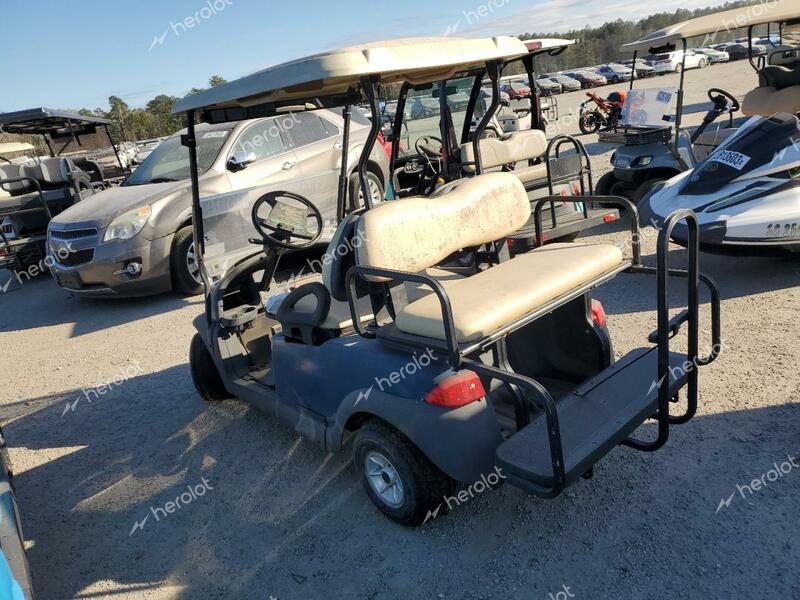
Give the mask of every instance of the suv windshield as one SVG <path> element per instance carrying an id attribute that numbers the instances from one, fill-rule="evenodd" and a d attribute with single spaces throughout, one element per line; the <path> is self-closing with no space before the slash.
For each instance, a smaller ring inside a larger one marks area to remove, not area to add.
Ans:
<path id="1" fill-rule="evenodd" d="M 183 180 L 188 179 L 190 174 L 188 149 L 181 145 L 180 136 L 174 136 L 162 142 L 121 185 L 139 185 Z M 201 174 L 208 170 L 230 134 L 231 128 L 197 132 L 197 151 L 198 173 Z"/>

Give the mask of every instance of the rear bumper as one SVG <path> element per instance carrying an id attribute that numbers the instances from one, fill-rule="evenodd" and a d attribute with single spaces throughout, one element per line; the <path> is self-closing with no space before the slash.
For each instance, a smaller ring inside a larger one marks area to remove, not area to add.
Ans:
<path id="1" fill-rule="evenodd" d="M 173 236 L 169 235 L 155 240 L 149 240 L 137 236 L 129 240 L 97 244 L 94 249 L 94 254 L 90 262 L 73 267 L 67 267 L 54 260 L 52 243 L 48 245 L 48 251 L 50 271 L 59 286 L 73 293 L 93 297 L 131 297 L 152 295 L 165 292 L 171 289 L 170 267 L 169 260 Z M 123 272 L 130 262 L 141 263 L 141 273 L 135 277 Z"/>

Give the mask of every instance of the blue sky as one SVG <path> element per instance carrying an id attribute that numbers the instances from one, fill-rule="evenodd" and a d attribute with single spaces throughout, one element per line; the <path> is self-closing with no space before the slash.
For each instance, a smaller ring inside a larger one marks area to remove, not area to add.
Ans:
<path id="1" fill-rule="evenodd" d="M 639 0 L 402 0 L 391 2 L 384 0 L 306 0 L 302 1 L 228 0 L 2 0 L 0 11 L 0 48 L 3 58 L 3 80 L 0 84 L 0 112 L 39 106 L 76 109 L 106 107 L 109 95 L 118 95 L 133 106 L 141 106 L 159 92 L 182 97 L 191 87 L 205 87 L 209 75 L 216 74 L 232 79 L 270 65 L 331 48 L 375 40 L 449 33 L 468 36 L 521 33 L 527 31 L 563 31 L 619 18 L 637 19 L 656 11 L 719 5 L 722 0 L 661 0 L 657 5 Z M 71 33 L 67 25 L 78 16 L 88 17 Z"/>

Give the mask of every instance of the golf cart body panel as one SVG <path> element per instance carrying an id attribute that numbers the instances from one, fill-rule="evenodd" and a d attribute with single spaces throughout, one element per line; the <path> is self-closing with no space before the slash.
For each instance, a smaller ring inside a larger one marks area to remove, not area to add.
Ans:
<path id="1" fill-rule="evenodd" d="M 536 248 L 527 254 L 509 259 L 506 239 L 531 219 L 531 201 L 520 178 L 509 172 L 482 173 L 480 137 L 497 105 L 499 62 L 513 59 L 519 44 L 496 37 L 476 44 L 450 40 L 424 42 L 426 56 L 434 46 L 442 55 L 420 61 L 408 42 L 375 44 L 354 53 L 349 49 L 303 59 L 188 98 L 177 108 L 187 110 L 188 130 L 184 140 L 196 165 L 195 115 L 214 121 L 280 112 L 291 102 L 311 110 L 343 102 L 347 135 L 351 105 L 368 100 L 373 124 L 358 165 L 364 205 L 346 212 L 344 171 L 339 179 L 339 223 L 322 261 L 322 278 L 265 301 L 283 253 L 312 245 L 321 235 L 322 215 L 309 199 L 271 186 L 252 189 L 251 229 L 225 194 L 200 198 L 198 175 L 192 170 L 193 221 L 206 293 L 204 315 L 195 321 L 199 332 L 190 349 L 191 372 L 200 395 L 213 402 L 234 394 L 291 425 L 301 435 L 331 451 L 342 448 L 348 432 L 354 432 L 353 451 L 367 491 L 378 508 L 400 523 L 419 524 L 440 501 L 448 477 L 467 482 L 501 467 L 509 473 L 509 481 L 534 494 L 552 499 L 594 467 L 617 444 L 651 452 L 666 444 L 671 424 L 687 422 L 697 411 L 698 369 L 679 369 L 682 359 L 698 367 L 714 361 L 719 349 L 719 294 L 713 282 L 699 274 L 697 223 L 690 210 L 669 216 L 659 239 L 657 268 L 642 266 L 636 207 L 621 198 L 578 196 L 563 201 L 580 205 L 595 200 L 623 205 L 632 217 L 629 258 L 616 246 L 597 244 L 559 244 L 543 247 L 542 212 L 562 197 L 549 195 L 533 203 Z M 378 79 L 418 86 L 445 81 L 457 74 L 476 70 L 489 72 L 495 96 L 474 137 L 476 175 L 453 180 L 432 193 L 374 204 L 367 193 L 366 162 L 381 130 Z M 592 290 L 623 272 L 658 276 L 658 326 L 648 345 L 615 362 L 602 307 L 592 300 Z M 689 271 L 670 270 L 667 251 L 670 232 L 684 218 L 690 230 Z M 705 358 L 698 353 L 700 283 L 711 290 L 713 352 Z M 689 308 L 670 320 L 667 281 L 670 276 L 688 279 Z M 476 249 L 476 273 L 442 269 L 462 249 Z M 688 353 L 683 357 L 670 352 L 669 338 L 685 323 L 689 330 Z M 657 439 L 646 441 L 629 437 L 647 418 L 657 419 Z M 684 386 L 688 388 L 686 412 L 670 415 L 670 402 Z M 550 142 L 555 157 L 570 138 Z M 561 175 L 548 160 L 549 181 Z M 497 56 L 500 46 L 508 48 L 508 57 Z M 347 164 L 348 144 L 344 144 L 342 164 Z"/>

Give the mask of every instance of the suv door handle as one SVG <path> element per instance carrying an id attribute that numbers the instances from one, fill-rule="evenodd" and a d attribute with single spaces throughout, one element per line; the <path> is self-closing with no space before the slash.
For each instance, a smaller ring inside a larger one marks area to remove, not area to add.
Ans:
<path id="1" fill-rule="evenodd" d="M 295 167 L 296 163 L 297 162 L 292 161 L 288 161 L 283 164 L 282 168 L 284 171 L 288 171 L 293 169 Z"/>

